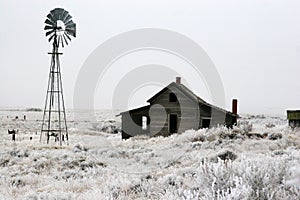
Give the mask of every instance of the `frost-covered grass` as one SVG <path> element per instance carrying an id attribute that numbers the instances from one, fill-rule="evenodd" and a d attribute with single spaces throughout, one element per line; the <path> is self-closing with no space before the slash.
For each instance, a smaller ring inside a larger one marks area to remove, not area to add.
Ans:
<path id="1" fill-rule="evenodd" d="M 101 111 L 96 113 L 99 124 L 92 120 L 74 120 L 72 112 L 68 112 L 70 136 L 69 145 L 59 146 L 53 142 L 49 145 L 39 142 L 39 134 L 34 133 L 40 129 L 41 112 L 18 111 L 0 111 L 0 132 L 1 136 L 0 163 L 0 199 L 300 199 L 300 132 L 289 128 L 285 119 L 280 117 L 247 116 L 241 119 L 239 125 L 231 129 L 220 127 L 195 131 L 191 130 L 179 135 L 175 134 L 167 138 L 149 138 L 141 136 L 122 141 L 120 135 L 102 132 L 110 129 L 111 125 L 115 126 L 119 124 L 120 120 L 110 113 Z M 7 129 L 18 128 L 19 132 L 16 143 L 11 141 L 11 136 L 7 134 Z M 25 121 L 21 118 L 17 120 L 13 119 L 17 115 L 21 116 L 25 113 L 27 117 Z M 34 140 L 29 140 L 30 135 Z"/>

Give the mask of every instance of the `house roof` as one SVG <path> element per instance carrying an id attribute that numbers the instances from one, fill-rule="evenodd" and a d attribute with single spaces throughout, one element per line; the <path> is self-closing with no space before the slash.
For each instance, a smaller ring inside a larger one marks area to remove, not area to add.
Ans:
<path id="1" fill-rule="evenodd" d="M 226 110 L 213 105 L 205 101 L 194 93 L 188 88 L 184 85 L 173 82 L 171 83 L 156 94 L 148 100 L 146 101 L 150 103 L 156 99 L 156 98 L 169 89 L 169 88 L 174 86 L 190 98 L 196 101 L 200 104 L 206 105 L 217 110 L 230 114 L 235 115 L 235 114 Z"/>
<path id="2" fill-rule="evenodd" d="M 163 93 L 172 87 L 175 87 L 183 93 L 188 97 L 193 100 L 199 103 L 200 104 L 205 105 L 220 111 L 225 113 L 230 114 L 235 116 L 235 114 L 226 110 L 213 105 L 205 101 L 194 93 L 188 88 L 182 84 L 177 84 L 179 83 L 172 82 L 157 93 L 154 96 L 147 100 L 147 102 L 151 103 L 152 102 Z M 150 105 L 149 105 L 130 110 L 129 111 L 132 112 L 141 110 L 146 109 L 150 109 Z M 121 114 L 128 111 L 123 111 L 125 112 L 119 113 Z"/>
<path id="3" fill-rule="evenodd" d="M 146 101 L 150 103 L 163 93 L 173 86 L 177 88 L 190 98 L 197 101 L 203 101 L 204 103 L 204 100 L 203 100 L 192 92 L 192 91 L 182 84 L 178 84 L 174 82 L 171 83 L 167 86 L 162 89 L 162 90 L 157 93 L 152 97 L 148 100 Z"/>
<path id="4" fill-rule="evenodd" d="M 145 110 L 149 110 L 150 109 L 150 105 L 145 105 L 147 106 L 144 106 L 137 108 L 126 111 L 121 112 L 119 115 L 116 116 L 118 116 L 126 112 L 136 112 Z"/>

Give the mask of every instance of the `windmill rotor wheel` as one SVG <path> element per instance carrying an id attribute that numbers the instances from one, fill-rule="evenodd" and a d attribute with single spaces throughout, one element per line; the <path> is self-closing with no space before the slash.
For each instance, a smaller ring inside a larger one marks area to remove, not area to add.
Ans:
<path id="1" fill-rule="evenodd" d="M 53 42 L 57 47 L 63 47 L 66 45 L 68 45 L 71 40 L 71 37 L 76 37 L 76 24 L 73 22 L 72 17 L 69 13 L 69 12 L 61 8 L 55 8 L 47 15 L 47 19 L 45 21 L 46 26 L 45 24 L 44 30 L 46 30 L 46 37 L 50 37 L 48 39 L 49 42 Z"/>

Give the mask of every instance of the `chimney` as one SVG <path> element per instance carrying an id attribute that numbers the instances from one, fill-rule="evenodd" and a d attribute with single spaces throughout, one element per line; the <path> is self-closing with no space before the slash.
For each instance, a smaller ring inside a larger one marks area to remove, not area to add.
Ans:
<path id="1" fill-rule="evenodd" d="M 237 114 L 237 99 L 233 99 L 232 102 L 232 112 L 233 114 Z"/>
<path id="2" fill-rule="evenodd" d="M 176 77 L 176 82 L 177 84 L 181 84 L 181 77 Z"/>

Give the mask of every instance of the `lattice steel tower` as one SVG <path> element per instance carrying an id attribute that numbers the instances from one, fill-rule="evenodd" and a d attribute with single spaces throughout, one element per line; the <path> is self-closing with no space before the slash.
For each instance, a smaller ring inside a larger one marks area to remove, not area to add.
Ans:
<path id="1" fill-rule="evenodd" d="M 48 83 L 45 104 L 43 115 L 43 119 L 41 131 L 40 142 L 45 134 L 48 143 L 49 143 L 50 137 L 53 136 L 55 141 L 61 145 L 64 140 L 68 141 L 68 131 L 67 127 L 66 116 L 63 93 L 62 80 L 60 66 L 59 55 L 63 54 L 58 52 L 59 48 L 69 44 L 67 43 L 72 40 L 70 36 L 76 37 L 76 24 L 72 21 L 72 17 L 68 12 L 61 8 L 55 8 L 47 15 L 47 19 L 45 21 L 46 26 L 45 26 L 44 30 L 46 30 L 46 37 L 49 36 L 49 42 L 53 42 L 53 48 L 51 53 L 49 53 L 51 56 L 51 62 Z"/>

